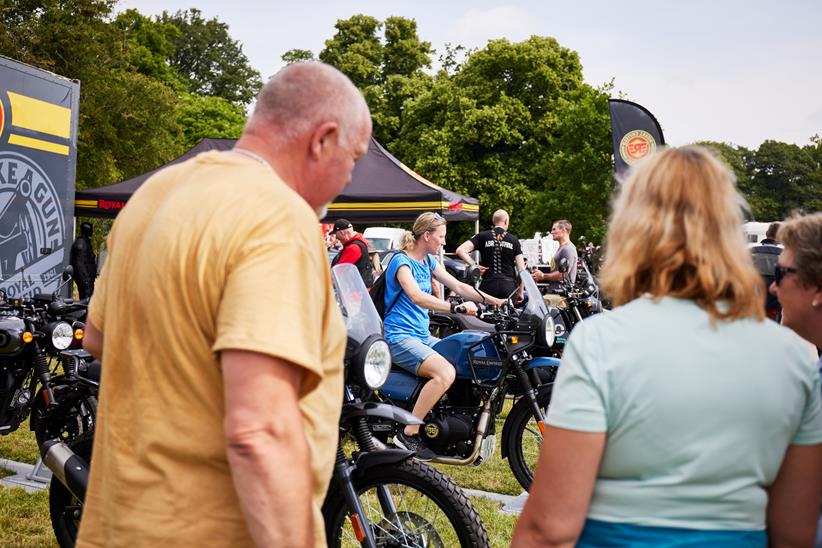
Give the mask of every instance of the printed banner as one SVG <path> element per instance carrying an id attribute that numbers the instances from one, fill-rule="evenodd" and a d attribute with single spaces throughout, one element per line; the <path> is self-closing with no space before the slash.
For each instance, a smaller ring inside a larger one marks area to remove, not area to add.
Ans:
<path id="1" fill-rule="evenodd" d="M 80 84 L 76 82 L 0 56 L 0 288 L 10 297 L 25 297 L 40 292 L 53 292 L 61 282 L 62 271 L 69 262 L 69 252 L 73 238 L 77 127 Z"/>
<path id="2" fill-rule="evenodd" d="M 639 104 L 624 100 L 616 99 L 609 99 L 609 108 L 611 117 L 616 180 L 632 165 L 655 152 L 658 147 L 665 144 L 662 129 L 653 114 Z"/>

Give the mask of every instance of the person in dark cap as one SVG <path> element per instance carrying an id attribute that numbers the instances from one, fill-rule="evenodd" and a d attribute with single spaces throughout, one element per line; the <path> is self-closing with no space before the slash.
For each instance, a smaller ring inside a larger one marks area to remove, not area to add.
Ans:
<path id="1" fill-rule="evenodd" d="M 374 280 L 374 270 L 368 252 L 368 243 L 361 234 L 355 231 L 351 222 L 346 219 L 339 219 L 334 223 L 333 232 L 338 240 L 343 246 L 342 251 L 333 259 L 331 267 L 341 263 L 350 263 L 355 265 L 361 275 L 366 286 L 370 288 L 373 284 Z"/>
<path id="2" fill-rule="evenodd" d="M 97 269 L 96 258 L 93 252 L 91 240 L 93 229 L 92 223 L 84 222 L 80 228 L 80 234 L 74 242 L 70 251 L 70 263 L 73 269 L 73 276 L 78 288 L 79 298 L 84 299 L 90 297 L 93 292 Z"/>

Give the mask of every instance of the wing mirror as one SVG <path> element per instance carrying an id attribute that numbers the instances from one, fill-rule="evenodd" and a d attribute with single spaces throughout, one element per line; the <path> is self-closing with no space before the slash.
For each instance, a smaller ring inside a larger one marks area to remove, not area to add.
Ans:
<path id="1" fill-rule="evenodd" d="M 481 276 L 480 269 L 478 265 L 472 265 L 467 268 L 465 274 L 466 278 L 470 283 L 471 285 L 475 285 L 480 280 Z"/>
<path id="2" fill-rule="evenodd" d="M 567 258 L 564 257 L 560 259 L 558 266 L 558 271 L 564 274 L 568 272 L 569 270 L 569 263 Z"/>

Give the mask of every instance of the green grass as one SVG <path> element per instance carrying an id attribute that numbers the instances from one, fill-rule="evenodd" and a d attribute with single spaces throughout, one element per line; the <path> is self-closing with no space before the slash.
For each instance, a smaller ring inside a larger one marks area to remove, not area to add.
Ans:
<path id="1" fill-rule="evenodd" d="M 472 503 L 479 513 L 487 531 L 492 547 L 497 548 L 501 548 L 510 546 L 514 526 L 518 516 L 502 512 L 500 503 L 484 497 L 469 497 Z"/>
<path id="2" fill-rule="evenodd" d="M 57 546 L 51 526 L 48 507 L 48 491 L 31 494 L 19 488 L 0 488 L 0 546 L 17 547 L 38 547 Z"/>
<path id="3" fill-rule="evenodd" d="M 28 429 L 28 422 L 21 424 L 18 430 L 6 436 L 0 437 L 0 459 L 6 459 L 33 464 L 35 463 L 39 455 L 34 433 Z"/>
<path id="4" fill-rule="evenodd" d="M 21 489 L 0 488 L 0 546 L 16 546 L 25 547 L 56 546 L 48 512 L 48 492 L 29 494 Z M 497 447 L 492 458 L 478 466 L 460 466 L 436 465 L 440 470 L 449 475 L 460 485 L 464 487 L 519 496 L 522 490 L 509 468 L 507 460 L 503 460 L 500 455 L 501 433 L 504 420 L 511 406 L 510 400 L 506 405 L 496 424 Z M 481 497 L 471 497 L 472 502 L 480 514 L 487 530 L 493 547 L 508 547 L 517 517 L 501 511 L 501 503 Z M 34 434 L 24 424 L 19 430 L 7 436 L 0 437 L 0 459 L 8 459 L 34 464 L 38 455 Z"/>

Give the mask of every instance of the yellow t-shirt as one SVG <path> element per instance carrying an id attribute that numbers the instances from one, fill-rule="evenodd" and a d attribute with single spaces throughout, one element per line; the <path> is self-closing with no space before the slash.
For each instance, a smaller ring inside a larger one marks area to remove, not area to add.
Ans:
<path id="1" fill-rule="evenodd" d="M 326 545 L 320 508 L 333 470 L 342 394 L 342 362 L 346 338 L 345 328 L 333 296 L 327 258 L 312 209 L 267 166 L 233 152 L 211 152 L 164 170 L 147 181 L 118 216 L 109 238 L 107 260 L 90 307 L 90 319 L 104 334 L 103 370 L 91 475 L 78 546 L 156 547 L 181 542 L 189 546 L 252 546 L 231 477 L 223 432 L 224 400 L 218 352 L 225 349 L 241 349 L 272 355 L 306 369 L 300 402 L 314 479 L 313 502 L 316 545 Z"/>

